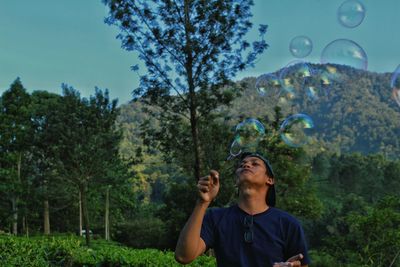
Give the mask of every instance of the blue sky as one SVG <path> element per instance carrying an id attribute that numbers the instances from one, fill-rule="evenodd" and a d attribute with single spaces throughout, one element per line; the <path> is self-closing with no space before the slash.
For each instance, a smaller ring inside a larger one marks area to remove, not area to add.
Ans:
<path id="1" fill-rule="evenodd" d="M 107 13 L 106 7 L 98 0 L 0 0 L 0 94 L 9 87 L 16 77 L 20 77 L 24 85 L 30 92 L 34 90 L 45 90 L 61 94 L 61 83 L 66 83 L 77 89 L 86 97 L 94 93 L 94 87 L 97 86 L 102 89 L 108 88 L 112 98 L 118 98 L 120 103 L 126 103 L 130 98 L 130 93 L 138 84 L 138 77 L 129 67 L 139 62 L 135 54 L 127 52 L 120 48 L 120 42 L 114 38 L 118 33 L 117 29 L 104 24 L 103 20 Z M 270 46 L 259 58 L 255 67 L 238 74 L 237 79 L 249 76 L 256 76 L 279 69 L 294 59 L 289 50 L 289 42 L 297 35 L 307 35 L 313 41 L 313 51 L 303 60 L 318 63 L 323 49 L 327 44 L 336 39 L 344 38 L 353 40 L 363 48 L 368 57 L 368 70 L 378 72 L 393 72 L 400 63 L 400 36 L 396 30 L 400 22 L 400 0 L 359 0 L 366 7 L 366 15 L 362 23 L 356 28 L 345 28 L 337 21 L 337 10 L 344 0 L 256 0 L 253 9 L 254 30 L 249 33 L 248 40 L 254 40 L 258 23 L 270 25 L 265 39 Z"/>

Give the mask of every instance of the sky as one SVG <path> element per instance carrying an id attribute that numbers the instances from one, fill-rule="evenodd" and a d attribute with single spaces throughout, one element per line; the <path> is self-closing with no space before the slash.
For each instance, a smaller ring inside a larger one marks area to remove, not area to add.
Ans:
<path id="1" fill-rule="evenodd" d="M 93 95 L 96 86 L 103 90 L 107 88 L 112 99 L 118 98 L 121 105 L 131 100 L 131 91 L 139 85 L 139 76 L 129 68 L 140 62 L 136 54 L 122 50 L 120 41 L 116 39 L 118 28 L 104 24 L 104 19 L 107 14 L 107 9 L 100 0 L 0 0 L 0 94 L 7 90 L 15 79 L 19 77 L 27 91 L 42 90 L 61 94 L 61 84 L 65 83 L 81 92 L 82 97 Z M 400 63 L 400 36 L 397 31 L 397 27 L 400 23 L 400 0 L 357 0 L 365 6 L 365 17 L 361 24 L 354 28 L 346 28 L 338 22 L 337 11 L 344 0 L 255 0 L 253 8 L 253 28 L 246 37 L 250 41 L 257 40 L 257 29 L 259 24 L 268 24 L 268 29 L 265 39 L 270 46 L 258 59 L 254 67 L 237 74 L 237 80 L 247 77 L 256 77 L 264 73 L 274 72 L 296 59 L 289 50 L 290 41 L 297 36 L 306 36 L 313 42 L 313 50 L 303 60 L 319 64 L 323 48 L 336 39 L 349 39 L 355 42 L 365 51 L 368 61 L 368 70 L 376 72 L 393 72 Z M 145 73 L 143 67 L 140 72 Z"/>

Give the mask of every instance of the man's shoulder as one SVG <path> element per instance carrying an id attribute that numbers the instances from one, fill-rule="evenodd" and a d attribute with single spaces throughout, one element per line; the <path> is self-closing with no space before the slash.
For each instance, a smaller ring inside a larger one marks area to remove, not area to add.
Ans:
<path id="1" fill-rule="evenodd" d="M 233 206 L 221 207 L 211 207 L 207 209 L 208 214 L 209 213 L 221 215 L 224 214 L 236 212 L 237 207 L 235 206 L 237 205 L 231 205 Z"/>
<path id="2" fill-rule="evenodd" d="M 271 210 L 271 215 L 277 218 L 282 221 L 295 224 L 300 224 L 298 220 L 298 219 L 288 212 L 280 209 L 278 208 L 272 207 Z"/>
<path id="3" fill-rule="evenodd" d="M 236 205 L 231 205 L 233 206 L 223 207 L 212 207 L 208 208 L 207 212 L 207 216 L 211 217 L 214 221 L 216 220 L 218 221 L 225 218 L 231 218 L 237 215 L 238 213 L 238 209 Z"/>

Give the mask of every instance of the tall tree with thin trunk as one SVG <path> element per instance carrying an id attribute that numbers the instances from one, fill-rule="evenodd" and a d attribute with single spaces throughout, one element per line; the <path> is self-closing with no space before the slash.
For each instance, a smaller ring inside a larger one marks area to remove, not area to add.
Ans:
<path id="1" fill-rule="evenodd" d="M 239 91 L 231 81 L 237 73 L 253 65 L 256 59 L 267 47 L 263 37 L 268 26 L 262 24 L 259 28 L 261 39 L 251 44 L 243 38 L 252 26 L 250 19 L 251 15 L 250 8 L 254 3 L 250 0 L 156 0 L 148 1 L 126 0 L 103 0 L 110 10 L 106 23 L 118 26 L 120 31 L 118 37 L 122 42 L 122 47 L 127 50 L 136 52 L 147 68 L 146 75 L 140 76 L 140 86 L 133 91 L 134 99 L 139 99 L 158 108 L 153 114 L 161 121 L 161 130 L 152 132 L 153 140 L 160 140 L 159 145 L 162 150 L 176 155 L 183 154 L 191 159 L 194 178 L 200 178 L 201 159 L 206 157 L 206 152 L 202 148 L 199 135 L 201 127 L 213 118 L 212 115 L 220 105 L 229 105 Z M 138 72 L 138 65 L 131 68 Z"/>
<path id="2" fill-rule="evenodd" d="M 18 77 L 10 87 L 10 89 L 4 92 L 2 96 L 1 107 L 0 137 L 1 165 L 2 171 L 0 176 L 1 182 L 7 184 L 7 189 L 1 194 L 8 194 L 12 211 L 12 233 L 17 235 L 18 231 L 19 208 L 21 197 L 25 189 L 24 185 L 28 184 L 23 181 L 26 177 L 22 177 L 23 170 L 25 161 L 25 157 L 30 148 L 31 126 L 29 106 L 31 101 L 30 96 L 26 91 Z"/>
<path id="3" fill-rule="evenodd" d="M 82 208 L 82 216 L 87 245 L 90 245 L 90 230 L 88 208 L 88 192 L 96 182 L 101 182 L 103 177 L 107 176 L 108 172 L 118 155 L 118 144 L 121 137 L 119 132 L 116 128 L 116 118 L 118 114 L 117 100 L 110 100 L 108 91 L 103 92 L 96 88 L 95 95 L 88 98 L 81 98 L 79 92 L 72 88 L 65 85 L 63 87 L 63 103 L 60 118 L 62 118 L 63 124 L 62 134 L 60 140 L 61 153 L 60 157 L 63 167 L 63 176 L 75 184 L 79 190 Z"/>
<path id="4" fill-rule="evenodd" d="M 61 130 L 62 122 L 58 116 L 58 111 L 61 106 L 61 96 L 43 91 L 36 91 L 32 93 L 31 110 L 31 119 L 33 126 L 33 137 L 32 135 L 33 144 L 31 153 L 32 155 L 31 165 L 34 167 L 32 173 L 34 177 L 37 191 L 43 205 L 43 227 L 45 236 L 50 234 L 50 203 L 53 196 L 59 197 L 67 194 L 65 183 L 59 178 L 57 169 L 60 165 L 59 154 L 59 141 Z M 61 188 L 64 190 L 59 190 Z"/>

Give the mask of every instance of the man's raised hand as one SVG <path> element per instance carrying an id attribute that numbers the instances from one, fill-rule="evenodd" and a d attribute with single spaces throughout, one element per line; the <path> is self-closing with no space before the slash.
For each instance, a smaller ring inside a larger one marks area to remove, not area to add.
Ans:
<path id="1" fill-rule="evenodd" d="M 199 196 L 201 201 L 210 203 L 217 196 L 219 189 L 220 185 L 219 180 L 219 174 L 216 170 L 211 170 L 209 174 L 209 175 L 202 177 L 198 180 L 197 186 L 199 190 Z"/>

